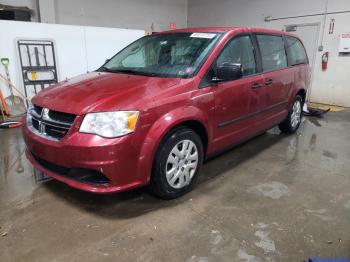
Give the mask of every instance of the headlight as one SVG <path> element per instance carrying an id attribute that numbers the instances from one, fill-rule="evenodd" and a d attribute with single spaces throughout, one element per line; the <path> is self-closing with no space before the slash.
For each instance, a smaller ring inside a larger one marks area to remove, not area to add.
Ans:
<path id="1" fill-rule="evenodd" d="M 80 127 L 79 131 L 83 133 L 88 133 L 95 134 L 100 136 L 109 138 L 113 138 L 125 135 L 131 133 L 135 130 L 137 122 L 139 115 L 139 111 L 117 111 L 113 112 L 90 113 L 85 116 L 83 121 Z"/>

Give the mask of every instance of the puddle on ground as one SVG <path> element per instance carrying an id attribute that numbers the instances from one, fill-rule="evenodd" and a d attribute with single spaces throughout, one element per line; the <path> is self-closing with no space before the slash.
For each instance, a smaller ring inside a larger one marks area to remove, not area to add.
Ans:
<path id="1" fill-rule="evenodd" d="M 350 200 L 348 200 L 344 205 L 345 208 L 350 209 Z"/>
<path id="2" fill-rule="evenodd" d="M 270 183 L 259 183 L 258 185 L 248 188 L 247 191 L 249 193 L 255 194 L 259 196 L 263 196 L 271 198 L 275 200 L 279 199 L 284 196 L 288 194 L 289 194 L 289 190 L 287 186 L 279 182 L 275 181 L 274 181 Z"/>
<path id="3" fill-rule="evenodd" d="M 237 254 L 239 259 L 240 259 L 241 262 L 263 262 L 263 259 L 259 257 L 255 257 L 257 256 L 247 254 L 244 250 L 240 249 Z"/>
<path id="4" fill-rule="evenodd" d="M 33 191 L 36 187 L 32 177 L 32 166 L 26 158 L 24 153 L 25 147 L 21 132 L 21 129 L 16 129 L 12 130 L 0 130 L 0 143 L 1 147 L 0 154 L 0 202 L 8 203 L 12 203 L 16 202 L 21 203 L 30 197 Z"/>

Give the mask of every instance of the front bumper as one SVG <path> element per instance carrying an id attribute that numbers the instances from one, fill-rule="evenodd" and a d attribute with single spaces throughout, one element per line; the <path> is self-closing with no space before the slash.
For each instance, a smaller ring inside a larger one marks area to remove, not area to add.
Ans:
<path id="1" fill-rule="evenodd" d="M 46 175 L 77 189 L 98 193 L 109 193 L 127 190 L 142 186 L 147 184 L 144 174 L 140 174 L 139 161 L 141 144 L 137 138 L 131 136 L 135 134 L 115 139 L 107 139 L 89 134 L 83 134 L 76 131 L 72 130 L 60 141 L 51 141 L 37 135 L 30 131 L 25 124 L 23 130 L 24 139 L 27 146 L 26 155 L 29 160 L 35 167 Z M 67 175 L 67 171 L 70 174 L 69 170 L 78 170 L 81 174 L 85 169 L 87 173 L 93 172 L 96 178 L 101 173 L 101 179 L 106 181 L 96 183 L 90 180 L 79 179 L 75 176 Z M 49 168 L 53 166 L 59 168 Z"/>

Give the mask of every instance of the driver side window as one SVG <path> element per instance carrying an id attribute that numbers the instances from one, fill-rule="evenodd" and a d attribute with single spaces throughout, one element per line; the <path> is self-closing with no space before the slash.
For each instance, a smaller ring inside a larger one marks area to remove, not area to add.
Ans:
<path id="1" fill-rule="evenodd" d="M 235 38 L 228 43 L 224 48 L 224 49 L 218 57 L 216 61 L 216 68 L 224 63 L 228 63 L 241 64 L 242 66 L 243 76 L 247 76 L 249 75 L 256 74 L 257 70 L 256 69 L 256 65 L 254 53 L 254 47 L 252 43 L 251 39 L 249 35 L 241 36 Z"/>

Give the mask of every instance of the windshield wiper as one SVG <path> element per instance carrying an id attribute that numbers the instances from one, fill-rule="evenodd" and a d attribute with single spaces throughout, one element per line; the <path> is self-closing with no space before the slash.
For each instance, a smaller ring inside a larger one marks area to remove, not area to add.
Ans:
<path id="1" fill-rule="evenodd" d="M 112 73 L 115 71 L 113 70 L 112 70 L 106 67 L 103 66 L 101 67 L 97 70 L 95 71 L 104 72 L 108 72 Z"/>
<path id="2" fill-rule="evenodd" d="M 110 70 L 117 73 L 121 73 L 134 74 L 140 74 L 140 72 L 134 70 L 128 69 L 112 69 L 114 70 Z"/>
<path id="3" fill-rule="evenodd" d="M 103 67 L 107 72 L 115 73 L 119 73 L 132 74 L 136 75 L 153 76 L 157 76 L 157 74 L 153 73 L 146 72 L 133 70 L 131 69 L 110 69 Z"/>

